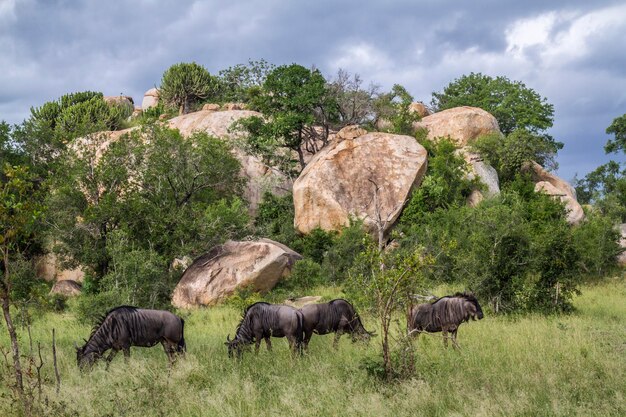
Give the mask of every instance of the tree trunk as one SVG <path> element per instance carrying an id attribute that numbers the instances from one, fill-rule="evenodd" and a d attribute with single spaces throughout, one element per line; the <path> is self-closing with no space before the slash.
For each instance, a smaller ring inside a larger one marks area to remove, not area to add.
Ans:
<path id="1" fill-rule="evenodd" d="M 23 376 L 21 366 L 19 348 L 16 332 L 11 318 L 10 311 L 8 294 L 5 292 L 6 288 L 3 288 L 2 301 L 1 299 L 3 313 L 9 335 L 11 340 L 14 372 L 16 381 L 16 388 L 20 399 L 26 411 L 26 415 L 30 415 L 30 407 L 24 392 L 23 381 Z"/>
<path id="2" fill-rule="evenodd" d="M 9 269 L 8 248 L 4 248 L 3 253 L 4 271 L 4 279 L 1 284 L 1 291 L 0 295 L 3 314 L 7 327 L 8 332 L 11 340 L 14 372 L 16 381 L 16 387 L 20 401 L 21 401 L 27 416 L 31 415 L 29 402 L 25 395 L 23 381 L 23 376 L 20 359 L 19 345 L 18 343 L 17 336 L 10 313 L 10 292 Z"/>

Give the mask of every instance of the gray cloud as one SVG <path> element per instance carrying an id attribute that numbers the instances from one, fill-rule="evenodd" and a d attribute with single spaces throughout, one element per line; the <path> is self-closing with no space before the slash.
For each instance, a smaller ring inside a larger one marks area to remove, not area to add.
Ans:
<path id="1" fill-rule="evenodd" d="M 485 0 L 472 2 L 399 0 L 386 2 L 342 1 L 291 2 L 278 0 L 227 2 L 212 1 L 138 0 L 131 2 L 48 1 L 38 0 L 0 0 L 0 118 L 16 124 L 29 115 L 29 108 L 73 91 L 96 90 L 108 94 L 131 94 L 140 103 L 144 91 L 158 84 L 164 70 L 174 63 L 196 61 L 213 72 L 252 59 L 263 58 L 275 64 L 298 63 L 317 66 L 329 77 L 341 67 L 387 89 L 394 83 L 404 84 L 417 99 L 429 102 L 431 94 L 462 75 L 473 71 L 522 81 L 555 104 L 556 116 L 552 134 L 566 144 L 559 157 L 559 173 L 566 178 L 584 174 L 606 160 L 601 147 L 608 138 L 604 131 L 613 119 L 626 111 L 625 39 L 626 15 L 620 1 L 544 1 L 508 2 Z"/>

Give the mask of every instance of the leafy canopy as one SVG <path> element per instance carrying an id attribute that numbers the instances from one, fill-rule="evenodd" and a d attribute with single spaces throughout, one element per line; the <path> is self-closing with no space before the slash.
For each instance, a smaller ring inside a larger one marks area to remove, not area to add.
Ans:
<path id="1" fill-rule="evenodd" d="M 275 159 L 276 149 L 283 148 L 296 152 L 301 169 L 305 167 L 303 146 L 313 153 L 317 150 L 316 140 L 326 141 L 328 136 L 328 124 L 336 115 L 336 102 L 329 96 L 325 78 L 318 70 L 311 70 L 297 64 L 278 66 L 267 75 L 260 94 L 251 103 L 252 107 L 264 114 L 266 120 L 254 116 L 240 123 L 249 134 L 248 143 L 251 151 L 269 160 Z M 321 132 L 316 131 L 316 126 L 321 126 Z"/>
<path id="2" fill-rule="evenodd" d="M 217 93 L 218 87 L 218 81 L 202 66 L 194 62 L 175 64 L 168 68 L 163 74 L 160 87 L 160 98 L 164 101 L 166 105 L 178 108 L 180 115 L 190 112 L 192 106 L 201 100 L 206 99 Z"/>
<path id="3" fill-rule="evenodd" d="M 554 107 L 532 89 L 527 87 L 521 81 L 512 81 L 502 75 L 495 78 L 479 73 L 470 73 L 459 78 L 452 82 L 441 92 L 433 92 L 432 105 L 439 110 L 443 110 L 461 106 L 473 106 L 481 108 L 490 113 L 497 119 L 500 129 L 504 134 L 508 134 L 517 129 L 525 129 L 533 133 L 541 133 L 553 125 Z"/>

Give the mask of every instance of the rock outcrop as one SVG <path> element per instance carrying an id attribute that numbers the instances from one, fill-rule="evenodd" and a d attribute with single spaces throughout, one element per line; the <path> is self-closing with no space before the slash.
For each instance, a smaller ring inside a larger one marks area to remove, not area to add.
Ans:
<path id="1" fill-rule="evenodd" d="M 242 174 L 247 180 L 244 196 L 250 204 L 251 211 L 255 212 L 265 192 L 269 191 L 277 195 L 285 195 L 291 188 L 291 180 L 277 169 L 267 165 L 260 159 L 235 148 L 234 156 L 238 159 L 242 166 Z M 237 141 L 242 137 L 242 133 L 233 131 L 231 127 L 235 122 L 244 118 L 254 116 L 262 117 L 260 113 L 252 111 L 242 110 L 216 111 L 204 110 L 176 117 L 168 121 L 170 127 L 178 129 L 184 137 L 199 131 L 217 137 L 233 141 Z"/>
<path id="2" fill-rule="evenodd" d="M 304 297 L 288 299 L 284 301 L 284 304 L 292 306 L 296 308 L 301 308 L 306 305 L 319 303 L 322 299 L 322 297 L 320 296 L 304 296 Z"/>
<path id="3" fill-rule="evenodd" d="M 85 273 L 83 269 L 79 267 L 71 269 L 64 268 L 54 253 L 48 253 L 38 258 L 35 262 L 35 270 L 36 276 L 50 282 L 56 281 L 58 282 L 67 280 L 77 282 L 82 282 L 84 279 Z"/>
<path id="4" fill-rule="evenodd" d="M 58 294 L 67 297 L 79 296 L 82 292 L 82 286 L 78 282 L 71 280 L 63 280 L 61 281 L 57 281 L 53 286 L 49 294 Z"/>
<path id="5" fill-rule="evenodd" d="M 159 92 L 156 88 L 152 88 L 145 92 L 142 102 L 141 107 L 144 111 L 147 109 L 154 107 L 158 105 L 159 97 Z"/>
<path id="6" fill-rule="evenodd" d="M 239 287 L 251 288 L 255 291 L 264 292 L 269 291 L 280 279 L 288 274 L 296 261 L 302 259 L 302 256 L 280 243 L 267 239 L 262 239 L 258 241 L 229 241 L 212 249 L 204 255 L 196 259 L 183 274 L 173 293 L 172 304 L 178 308 L 188 308 L 212 305 L 232 294 Z"/>
<path id="7" fill-rule="evenodd" d="M 430 140 L 435 140 L 442 137 L 448 137 L 452 139 L 458 147 L 464 147 L 480 136 L 488 134 L 501 134 L 499 128 L 497 120 L 489 113 L 479 108 L 466 106 L 463 106 L 441 111 L 425 117 L 420 121 L 414 123 L 415 130 L 425 128 L 428 132 L 427 138 Z"/>
<path id="8" fill-rule="evenodd" d="M 535 183 L 535 192 L 541 192 L 559 199 L 565 206 L 567 210 L 567 220 L 569 224 L 579 224 L 584 218 L 584 212 L 582 206 L 577 202 L 575 189 L 566 181 L 553 174 L 548 172 L 536 162 L 532 161 L 522 166 L 522 171 L 530 174 L 532 179 Z"/>
<path id="9" fill-rule="evenodd" d="M 220 110 L 220 106 L 219 104 L 211 103 L 206 103 L 208 104 L 204 104 L 202 108 L 202 111 L 218 111 Z"/>
<path id="10" fill-rule="evenodd" d="M 483 159 L 479 154 L 471 152 L 468 148 L 462 148 L 457 151 L 459 155 L 463 157 L 468 165 L 470 170 L 467 175 L 467 178 L 471 180 L 477 177 L 484 186 L 483 190 L 473 190 L 467 200 L 468 205 L 474 207 L 486 198 L 492 198 L 500 193 L 499 182 L 499 178 L 496 170 L 483 160 Z"/>
<path id="11" fill-rule="evenodd" d="M 391 227 L 399 215 L 413 188 L 419 185 L 426 171 L 427 163 L 427 151 L 410 136 L 381 133 L 368 133 L 351 139 L 335 140 L 315 155 L 302 172 L 293 187 L 295 214 L 294 225 L 300 233 L 308 233 L 318 227 L 327 230 L 338 230 L 348 225 L 352 216 L 361 219 L 371 231 L 377 230 L 375 219 L 379 216 L 387 222 L 385 231 Z"/>
<path id="12" fill-rule="evenodd" d="M 414 113 L 418 115 L 419 117 L 423 118 L 427 116 L 431 115 L 431 113 L 429 109 L 421 102 L 414 102 L 409 105 L 408 110 L 410 113 Z"/>

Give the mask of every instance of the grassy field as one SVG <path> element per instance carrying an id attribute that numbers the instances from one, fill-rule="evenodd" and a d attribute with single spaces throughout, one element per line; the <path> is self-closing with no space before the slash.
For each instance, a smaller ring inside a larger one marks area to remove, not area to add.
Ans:
<path id="1" fill-rule="evenodd" d="M 622 416 L 626 415 L 626 286 L 624 279 L 611 279 L 600 284 L 584 287 L 582 295 L 575 300 L 576 312 L 570 315 L 497 317 L 487 316 L 481 321 L 463 325 L 458 333 L 462 351 L 444 350 L 440 338 L 422 336 L 417 343 L 417 374 L 414 378 L 389 384 L 369 375 L 362 365 L 380 350 L 378 337 L 368 345 L 354 344 L 344 337 L 337 352 L 332 349 L 332 336 L 314 337 L 306 356 L 291 358 L 285 339 L 274 339 L 274 351 L 270 353 L 263 348 L 258 356 L 249 353 L 240 361 L 229 360 L 224 343 L 227 333 L 232 335 L 241 313 L 232 307 L 219 307 L 185 314 L 188 355 L 169 371 L 164 351 L 158 346 L 151 349 L 133 348 L 128 364 L 118 355 L 107 372 L 102 363 L 89 373 L 81 373 L 77 368 L 73 343 L 89 335 L 89 327 L 78 323 L 71 314 L 50 314 L 36 321 L 32 328 L 32 339 L 43 344 L 44 376 L 43 397 L 47 398 L 46 415 L 111 416 L 329 416 L 333 415 L 410 416 Z M 0 416 L 20 414 L 9 392 L 10 375 L 5 367 L 0 388 Z M 50 343 L 52 327 L 56 328 L 61 388 L 56 395 Z M 6 351 L 9 343 L 3 326 L 0 342 Z M 364 316 L 366 328 L 376 328 L 373 318 Z M 22 331 L 22 346 L 29 346 Z"/>

